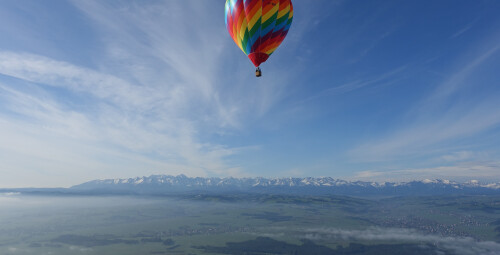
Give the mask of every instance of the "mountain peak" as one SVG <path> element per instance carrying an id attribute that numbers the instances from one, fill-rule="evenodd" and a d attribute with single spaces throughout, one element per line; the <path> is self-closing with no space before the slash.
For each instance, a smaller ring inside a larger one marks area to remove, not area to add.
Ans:
<path id="1" fill-rule="evenodd" d="M 337 179 L 330 177 L 310 177 L 298 178 L 294 177 L 278 178 L 271 178 L 257 177 L 253 178 L 215 177 L 206 178 L 202 177 L 188 177 L 182 174 L 177 176 L 167 175 L 155 175 L 123 179 L 117 179 L 95 180 L 71 187 L 76 190 L 93 190 L 135 193 L 162 193 L 189 191 L 209 191 L 214 192 L 225 191 L 248 192 L 285 193 L 351 195 L 411 195 L 476 194 L 491 193 L 500 194 L 500 183 L 492 183 L 482 184 L 476 180 L 463 183 L 458 183 L 453 181 L 436 179 L 432 180 L 428 179 L 408 182 L 381 182 L 349 181 Z"/>

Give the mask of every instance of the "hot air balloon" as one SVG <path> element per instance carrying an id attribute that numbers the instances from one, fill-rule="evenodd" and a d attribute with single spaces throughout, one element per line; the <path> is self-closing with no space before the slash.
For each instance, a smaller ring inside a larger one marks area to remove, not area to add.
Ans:
<path id="1" fill-rule="evenodd" d="M 261 74 L 260 65 L 267 60 L 272 53 L 276 50 L 283 41 L 287 34 L 291 25 L 293 17 L 293 8 L 291 0 L 226 0 L 225 9 L 225 16 L 226 26 L 231 37 L 238 46 L 248 57 L 256 67 L 256 76 L 260 78 Z"/>

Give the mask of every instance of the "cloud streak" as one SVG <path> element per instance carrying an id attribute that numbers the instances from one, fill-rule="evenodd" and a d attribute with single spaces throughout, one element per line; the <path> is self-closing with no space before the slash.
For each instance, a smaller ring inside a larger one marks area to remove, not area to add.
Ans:
<path id="1" fill-rule="evenodd" d="M 500 181 L 500 177 L 498 173 L 500 172 L 500 162 L 463 162 L 459 164 L 450 166 L 443 166 L 424 168 L 381 171 L 362 171 L 357 173 L 349 179 L 357 180 L 382 181 L 405 181 L 429 179 L 451 179 L 455 181 L 468 181 L 474 179 L 490 182 L 493 181 Z"/>
<path id="2" fill-rule="evenodd" d="M 372 140 L 358 146 L 349 152 L 350 157 L 367 161 L 385 161 L 403 157 L 428 155 L 442 149 L 448 143 L 473 137 L 478 134 L 490 131 L 500 125 L 500 113 L 493 109 L 500 109 L 499 95 L 494 93 L 486 95 L 480 98 L 470 97 L 458 100 L 457 93 L 475 85 L 478 68 L 494 60 L 500 49 L 499 45 L 495 44 L 466 60 L 462 62 L 462 66 L 456 70 L 442 83 L 437 86 L 425 99 L 420 102 L 407 114 L 409 121 L 392 131 L 390 135 L 383 136 L 378 140 Z"/>

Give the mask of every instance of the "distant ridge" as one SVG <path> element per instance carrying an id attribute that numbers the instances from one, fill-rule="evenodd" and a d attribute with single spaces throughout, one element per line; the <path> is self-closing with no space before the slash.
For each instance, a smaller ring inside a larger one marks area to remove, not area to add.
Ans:
<path id="1" fill-rule="evenodd" d="M 301 178 L 235 178 L 231 177 L 223 178 L 213 177 L 209 178 L 165 175 L 154 175 L 147 177 L 140 177 L 124 179 L 115 179 L 95 180 L 71 187 L 70 190 L 74 192 L 83 192 L 119 194 L 166 194 L 184 192 L 249 192 L 287 194 L 369 196 L 403 196 L 436 195 L 459 195 L 500 194 L 500 183 L 483 183 L 473 180 L 463 183 L 446 180 L 427 180 L 404 182 L 378 182 L 348 181 L 326 177 L 315 178 L 311 177 Z"/>

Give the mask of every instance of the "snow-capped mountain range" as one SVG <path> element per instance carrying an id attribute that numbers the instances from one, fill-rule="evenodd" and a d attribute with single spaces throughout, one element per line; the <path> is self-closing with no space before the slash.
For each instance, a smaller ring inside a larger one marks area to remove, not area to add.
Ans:
<path id="1" fill-rule="evenodd" d="M 446 180 L 426 180 L 406 182 L 380 182 L 348 181 L 336 179 L 330 177 L 282 178 L 222 178 L 213 177 L 209 178 L 196 177 L 192 178 L 184 175 L 173 176 L 169 175 L 154 175 L 147 177 L 140 177 L 124 179 L 117 179 L 95 180 L 71 187 L 71 190 L 117 193 L 162 194 L 174 192 L 197 191 L 228 192 L 226 191 L 253 192 L 307 194 L 357 195 L 434 195 L 457 194 L 500 194 L 500 183 L 481 183 L 475 180 L 463 183 Z"/>

